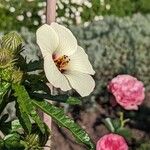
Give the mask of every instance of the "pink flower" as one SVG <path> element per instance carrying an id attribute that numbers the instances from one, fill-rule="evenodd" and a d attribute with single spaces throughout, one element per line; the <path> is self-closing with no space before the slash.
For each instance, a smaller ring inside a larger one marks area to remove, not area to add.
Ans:
<path id="1" fill-rule="evenodd" d="M 145 92 L 144 94 L 145 89 L 142 82 L 137 80 L 137 79 L 129 75 L 118 75 L 118 76 L 112 79 L 108 86 L 108 90 L 114 95 L 117 103 L 121 105 L 124 109 L 129 110 L 136 110 L 138 109 L 138 105 L 141 105 L 145 97 Z"/>
<path id="2" fill-rule="evenodd" d="M 113 133 L 105 135 L 101 138 L 100 139 L 97 143 L 96 148 L 96 150 L 128 150 L 128 146 L 125 140 L 122 136 L 115 134 L 111 134 Z"/>

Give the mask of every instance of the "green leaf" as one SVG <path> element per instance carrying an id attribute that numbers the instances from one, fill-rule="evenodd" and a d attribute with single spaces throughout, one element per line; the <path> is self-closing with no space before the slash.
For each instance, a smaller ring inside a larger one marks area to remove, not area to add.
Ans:
<path id="1" fill-rule="evenodd" d="M 17 97 L 17 101 L 20 109 L 19 108 L 22 117 L 21 118 L 25 121 L 23 121 L 25 124 L 29 132 L 30 130 L 31 132 L 31 122 L 29 121 L 30 117 L 35 121 L 43 134 L 45 133 L 45 126 L 43 122 L 40 118 L 36 111 L 36 108 L 33 106 L 32 101 L 29 96 L 24 86 L 22 86 L 18 84 L 13 84 L 13 88 L 15 92 L 15 94 L 13 94 Z"/>
<path id="2" fill-rule="evenodd" d="M 22 130 L 23 130 L 19 120 L 17 119 L 12 121 L 11 122 L 11 126 L 12 130 L 10 131 L 14 132 L 18 132 Z"/>
<path id="3" fill-rule="evenodd" d="M 42 77 L 39 75 L 28 75 L 28 82 L 25 83 L 26 87 L 26 90 L 27 88 L 29 94 L 30 94 L 31 97 L 32 95 L 32 99 L 45 99 L 58 102 L 66 103 L 72 105 L 81 105 L 81 102 L 79 98 L 72 97 L 64 94 L 58 95 L 52 95 L 50 94 L 50 90 L 48 86 L 42 81 L 44 79 L 39 79 Z M 40 91 L 40 93 L 37 92 Z"/>
<path id="4" fill-rule="evenodd" d="M 131 129 L 124 128 L 120 128 L 118 129 L 117 129 L 115 133 L 119 134 L 126 138 L 126 139 L 130 139 L 129 140 L 132 138 L 132 134 L 130 130 Z"/>
<path id="5" fill-rule="evenodd" d="M 20 99 L 17 98 L 17 102 L 16 106 L 17 112 L 17 116 L 21 124 L 24 129 L 25 131 L 26 129 L 26 132 L 30 133 L 31 131 L 32 125 L 29 117 L 30 117 L 27 112 L 26 108 Z"/>
<path id="6" fill-rule="evenodd" d="M 0 150 L 3 150 L 4 148 L 4 140 L 2 139 L 0 139 Z"/>
<path id="7" fill-rule="evenodd" d="M 35 100 L 36 98 L 39 99 L 45 99 L 58 102 L 66 103 L 72 105 L 81 105 L 81 101 L 77 98 L 66 95 L 57 95 L 55 96 L 48 94 L 32 93 L 34 94 L 31 94 Z"/>
<path id="8" fill-rule="evenodd" d="M 5 137 L 4 141 L 6 149 L 9 150 L 19 150 L 17 149 L 22 150 L 24 149 L 24 147 L 20 142 L 21 137 L 20 136 L 18 133 L 13 133 L 11 134 L 10 134 L 6 136 Z"/>
<path id="9" fill-rule="evenodd" d="M 45 133 L 45 126 L 43 122 L 37 113 L 36 109 L 33 105 L 32 110 L 30 114 L 30 115 L 35 122 L 36 123 L 43 134 Z"/>
<path id="10" fill-rule="evenodd" d="M 116 130 L 121 127 L 121 121 L 119 119 L 116 119 L 112 120 L 112 123 L 115 129 Z"/>
<path id="11" fill-rule="evenodd" d="M 74 136 L 78 142 L 85 144 L 89 149 L 93 150 L 94 148 L 94 146 L 90 138 L 86 132 L 77 124 L 73 121 L 75 120 L 70 119 L 69 117 L 65 115 L 63 109 L 56 107 L 46 101 L 40 101 L 32 100 L 33 104 L 52 117 L 52 118 L 58 125 L 66 128 L 70 131 L 71 131 Z"/>
<path id="12" fill-rule="evenodd" d="M 105 124 L 108 129 L 112 132 L 116 131 L 115 130 L 114 125 L 113 127 L 112 120 L 110 118 L 106 118 L 104 121 Z"/>
<path id="13" fill-rule="evenodd" d="M 21 48 L 22 43 L 23 41 L 20 35 L 16 32 L 11 32 L 7 34 L 2 37 L 1 46 L 2 48 L 14 51 L 14 52 L 18 50 L 20 48 Z"/>
<path id="14" fill-rule="evenodd" d="M 10 88 L 11 84 L 7 82 L 3 81 L 2 82 L 0 78 L 0 114 L 1 114 L 5 107 L 7 103 L 7 102 L 6 98 L 10 90 Z"/>
<path id="15" fill-rule="evenodd" d="M 30 61 L 27 65 L 27 69 L 26 70 L 27 72 L 31 72 L 37 70 L 42 70 L 43 68 L 43 61 L 41 60 L 37 60 L 33 61 Z"/>
<path id="16" fill-rule="evenodd" d="M 0 85 L 0 106 L 3 100 L 4 95 L 6 94 L 10 86 L 10 83 L 6 82 L 1 82 Z"/>
<path id="17" fill-rule="evenodd" d="M 81 101 L 77 98 L 73 97 L 68 97 L 68 99 L 66 99 L 66 101 L 63 102 L 70 104 L 71 105 L 81 105 Z"/>

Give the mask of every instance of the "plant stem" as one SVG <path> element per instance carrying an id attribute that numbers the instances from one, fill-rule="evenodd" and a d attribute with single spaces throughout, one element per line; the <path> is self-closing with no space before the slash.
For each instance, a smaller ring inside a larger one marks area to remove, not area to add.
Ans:
<path id="1" fill-rule="evenodd" d="M 124 113 L 122 112 L 120 112 L 120 120 L 121 124 L 120 128 L 124 128 L 125 124 L 131 120 L 129 119 L 125 119 L 124 121 Z"/>

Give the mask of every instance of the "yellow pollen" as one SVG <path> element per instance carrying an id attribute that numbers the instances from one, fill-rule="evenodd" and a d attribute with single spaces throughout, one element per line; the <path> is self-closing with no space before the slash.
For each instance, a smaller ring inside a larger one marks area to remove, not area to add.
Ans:
<path id="1" fill-rule="evenodd" d="M 66 67 L 68 64 L 70 60 L 68 56 L 64 55 L 55 59 L 54 57 L 55 66 L 56 65 L 60 72 L 64 72 L 66 68 Z"/>

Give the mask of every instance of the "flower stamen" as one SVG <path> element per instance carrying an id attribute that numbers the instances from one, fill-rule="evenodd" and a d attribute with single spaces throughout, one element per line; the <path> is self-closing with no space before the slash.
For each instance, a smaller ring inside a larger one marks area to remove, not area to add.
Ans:
<path id="1" fill-rule="evenodd" d="M 56 58 L 54 57 L 53 59 L 55 64 L 59 70 L 60 72 L 64 72 L 66 70 L 66 66 L 67 66 L 70 60 L 68 56 L 64 55 L 63 56 Z"/>

